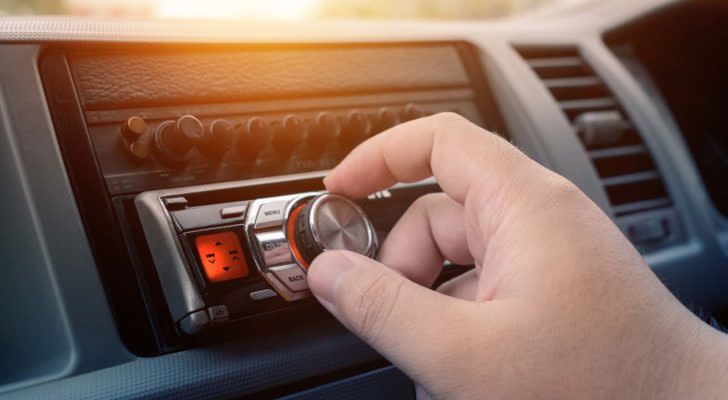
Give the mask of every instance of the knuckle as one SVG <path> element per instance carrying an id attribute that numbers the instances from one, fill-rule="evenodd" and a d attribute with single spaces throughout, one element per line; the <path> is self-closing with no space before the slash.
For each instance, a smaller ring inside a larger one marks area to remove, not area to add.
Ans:
<path id="1" fill-rule="evenodd" d="M 418 213 L 425 213 L 429 209 L 434 206 L 440 203 L 445 195 L 442 193 L 428 193 L 423 195 L 415 200 L 410 207 L 414 211 Z"/>
<path id="2" fill-rule="evenodd" d="M 404 281 L 391 282 L 385 273 L 371 282 L 361 294 L 356 311 L 357 319 L 355 323 L 355 328 L 363 337 L 368 338 L 373 344 L 377 341 L 386 327 L 388 319 L 396 306 L 400 295 L 400 291 Z"/>
<path id="3" fill-rule="evenodd" d="M 559 204 L 567 204 L 572 203 L 575 201 L 583 201 L 585 195 L 583 193 L 574 183 L 559 175 L 555 175 L 549 179 L 548 186 L 549 198 L 553 201 Z"/>
<path id="4" fill-rule="evenodd" d="M 432 115 L 432 117 L 435 124 L 435 132 L 441 132 L 446 131 L 454 126 L 462 125 L 468 122 L 467 119 L 459 114 L 452 112 L 443 112 Z"/>

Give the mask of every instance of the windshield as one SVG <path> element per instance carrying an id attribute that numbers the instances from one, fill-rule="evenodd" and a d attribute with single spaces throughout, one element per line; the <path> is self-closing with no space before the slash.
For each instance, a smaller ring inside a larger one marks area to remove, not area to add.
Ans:
<path id="1" fill-rule="evenodd" d="M 581 2 L 584 0 L 376 0 L 0 0 L 0 15 L 67 15 L 146 18 L 256 20 L 282 19 L 287 20 L 332 19 L 487 19 L 511 16 L 543 7 Z"/>

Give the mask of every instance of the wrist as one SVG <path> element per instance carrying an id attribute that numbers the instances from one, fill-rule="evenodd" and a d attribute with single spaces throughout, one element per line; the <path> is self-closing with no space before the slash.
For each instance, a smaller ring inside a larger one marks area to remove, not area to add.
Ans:
<path id="1" fill-rule="evenodd" d="M 728 382 L 725 377 L 728 370 L 728 336 L 707 324 L 682 307 L 680 314 L 674 318 L 673 328 L 668 334 L 668 338 L 658 349 L 654 356 L 652 363 L 657 371 L 663 370 L 663 374 L 655 374 L 652 384 L 653 388 L 649 397 L 664 399 L 674 399 L 697 398 L 705 399 L 716 398 L 724 398 L 728 392 Z"/>

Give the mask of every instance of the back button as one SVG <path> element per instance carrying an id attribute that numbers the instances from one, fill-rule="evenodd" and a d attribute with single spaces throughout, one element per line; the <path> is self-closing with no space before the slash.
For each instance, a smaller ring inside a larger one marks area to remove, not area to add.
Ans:
<path id="1" fill-rule="evenodd" d="M 270 273 L 271 272 L 287 287 L 292 291 L 297 292 L 309 289 L 308 288 L 307 281 L 305 272 L 296 264 L 292 264 L 269 268 Z"/>

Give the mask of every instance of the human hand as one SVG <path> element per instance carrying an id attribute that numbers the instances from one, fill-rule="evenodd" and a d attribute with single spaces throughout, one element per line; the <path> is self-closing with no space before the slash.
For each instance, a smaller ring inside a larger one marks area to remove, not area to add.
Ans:
<path id="1" fill-rule="evenodd" d="M 358 198 L 400 182 L 414 182 L 434 175 L 445 192 L 420 198 L 400 219 L 381 248 L 378 262 L 346 251 L 326 251 L 309 268 L 309 285 L 315 296 L 341 322 L 405 372 L 434 398 L 666 398 L 717 397 L 724 394 L 716 384 L 726 380 L 717 373 L 726 370 L 727 339 L 688 312 L 663 286 L 630 243 L 606 215 L 572 183 L 537 164 L 507 142 L 453 114 L 440 114 L 402 124 L 374 137 L 356 148 L 325 180 L 327 190 Z M 441 270 L 444 259 L 457 264 L 475 264 L 475 269 L 442 285 L 437 292 L 429 289 Z"/>

